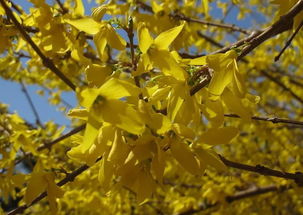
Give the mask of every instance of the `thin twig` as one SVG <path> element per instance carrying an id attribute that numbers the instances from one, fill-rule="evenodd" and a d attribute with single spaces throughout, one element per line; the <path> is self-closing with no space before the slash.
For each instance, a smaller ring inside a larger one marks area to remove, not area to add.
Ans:
<path id="1" fill-rule="evenodd" d="M 38 147 L 37 151 L 41 151 L 45 149 L 49 149 L 55 144 L 75 134 L 85 129 L 86 124 L 83 124 L 73 129 L 67 133 L 57 138 L 50 142 L 48 142 L 44 144 L 39 147 Z M 24 160 L 25 158 L 26 157 L 31 155 L 30 151 L 29 153 L 26 153 L 25 156 L 22 157 L 18 159 L 16 159 L 15 164 L 16 165 Z"/>
<path id="2" fill-rule="evenodd" d="M 26 88 L 26 87 L 22 81 L 20 81 L 21 86 L 22 90 L 23 94 L 24 93 L 27 100 L 30 106 L 32 111 L 35 116 L 36 120 L 36 124 L 42 127 L 43 127 L 38 113 L 37 109 L 36 109 L 34 104 Z"/>
<path id="3" fill-rule="evenodd" d="M 33 41 L 23 28 L 22 26 L 15 17 L 11 10 L 10 9 L 7 5 L 5 1 L 6 0 L 0 0 L 0 2 L 2 6 L 6 12 L 7 15 L 12 21 L 20 32 L 21 34 L 24 38 L 30 45 L 39 56 L 41 58 L 43 65 L 44 65 L 48 68 L 54 73 L 64 82 L 74 91 L 76 90 L 76 86 L 57 68 L 51 59 L 45 56 L 39 48 Z"/>
<path id="4" fill-rule="evenodd" d="M 200 31 L 197 31 L 197 33 L 200 37 L 204 39 L 215 46 L 220 47 L 218 48 L 223 48 L 224 46 L 216 41 L 211 37 L 208 36 L 204 34 Z"/>
<path id="5" fill-rule="evenodd" d="M 190 18 L 182 14 L 173 14 L 171 16 L 177 19 L 184 20 L 188 22 L 195 23 L 204 24 L 202 25 L 210 26 L 227 29 L 231 31 L 235 31 L 240 32 L 244 34 L 249 35 L 250 33 L 251 32 L 247 30 L 239 27 L 233 24 L 228 24 L 212 22 L 207 21 L 203 20 L 196 19 L 194 18 Z"/>
<path id="6" fill-rule="evenodd" d="M 259 121 L 262 121 L 271 122 L 275 124 L 278 123 L 290 124 L 299 125 L 303 126 L 303 121 L 299 121 L 288 119 L 284 119 L 276 117 L 262 117 L 254 116 L 252 117 L 251 118 L 251 119 Z M 238 118 L 240 118 L 240 116 L 235 114 L 224 114 L 225 117 Z"/>
<path id="7" fill-rule="evenodd" d="M 251 172 L 252 172 L 267 176 L 271 176 L 281 178 L 288 179 L 292 180 L 299 185 L 303 185 L 303 173 L 299 172 L 293 173 L 284 172 L 276 170 L 260 165 L 253 166 L 236 162 L 229 160 L 224 157 L 220 155 L 219 156 L 221 160 L 226 166 Z"/>
<path id="8" fill-rule="evenodd" d="M 13 8 L 20 14 L 24 13 L 23 12 L 19 7 L 19 6 L 15 4 L 12 0 L 9 0 L 10 4 L 11 2 L 12 8 Z"/>
<path id="9" fill-rule="evenodd" d="M 284 90 L 288 92 L 298 101 L 302 104 L 303 104 L 303 100 L 302 96 L 297 95 L 296 93 L 284 84 L 279 80 L 264 70 L 259 71 L 266 77 L 278 85 Z"/>
<path id="10" fill-rule="evenodd" d="M 55 0 L 61 9 L 63 15 L 67 13 L 68 13 L 68 9 L 64 7 L 64 6 L 60 0 Z"/>
<path id="11" fill-rule="evenodd" d="M 272 25 L 266 29 L 261 32 L 263 33 L 258 34 L 249 41 L 249 45 L 244 48 L 241 53 L 237 58 L 238 62 L 240 60 L 254 49 L 264 42 L 265 41 L 272 37 L 277 35 L 292 28 L 293 22 L 294 17 L 303 10 L 303 0 L 299 0 L 285 15 L 281 16 L 279 20 L 277 21 Z"/>
<path id="12" fill-rule="evenodd" d="M 260 187 L 256 187 L 252 188 L 242 191 L 240 191 L 233 195 L 226 196 L 224 200 L 225 200 L 225 202 L 229 203 L 251 197 L 267 193 L 272 192 L 282 192 L 284 191 L 292 188 L 293 187 L 284 185 L 280 186 L 270 185 L 268 186 Z M 179 215 L 189 215 L 197 213 L 212 208 L 219 205 L 219 203 L 218 202 L 210 204 L 204 203 L 205 202 L 201 203 L 197 209 L 191 209 L 178 214 Z"/>
<path id="13" fill-rule="evenodd" d="M 67 174 L 67 176 L 59 182 L 56 184 L 60 187 L 70 182 L 74 181 L 75 178 L 83 172 L 88 169 L 89 169 L 89 166 L 87 165 L 82 165 L 82 166 L 75 170 L 69 174 Z M 37 197 L 33 200 L 31 204 L 27 205 L 22 205 L 15 209 L 9 212 L 7 215 L 11 215 L 20 214 L 24 212 L 24 210 L 25 210 L 38 202 L 43 199 L 47 196 L 47 192 L 43 192 Z M 96 159 L 96 162 L 100 161 L 102 158 L 103 157 Z"/>
<path id="14" fill-rule="evenodd" d="M 84 125 L 81 125 L 73 129 L 67 133 L 61 136 L 50 142 L 46 143 L 43 145 L 39 147 L 38 147 L 37 151 L 41 151 L 45 149 L 49 149 L 55 144 L 75 134 L 85 129 L 86 125 L 87 124 L 82 124 Z"/>
<path id="15" fill-rule="evenodd" d="M 303 19 L 302 21 L 297 28 L 290 38 L 288 39 L 285 45 L 278 55 L 274 58 L 275 62 L 278 61 L 281 56 L 287 48 L 291 43 L 294 38 L 299 31 L 303 25 Z"/>

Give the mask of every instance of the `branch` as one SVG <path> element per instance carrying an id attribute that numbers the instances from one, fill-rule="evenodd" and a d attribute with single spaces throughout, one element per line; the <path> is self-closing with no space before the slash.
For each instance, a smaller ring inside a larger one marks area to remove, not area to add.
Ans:
<path id="1" fill-rule="evenodd" d="M 55 0 L 59 6 L 61 8 L 62 12 L 63 15 L 67 13 L 68 13 L 68 9 L 64 7 L 64 6 L 61 2 L 60 0 Z"/>
<path id="2" fill-rule="evenodd" d="M 259 195 L 271 192 L 282 192 L 286 190 L 290 189 L 293 187 L 285 186 L 280 186 L 270 185 L 268 186 L 251 188 L 243 191 L 240 191 L 235 194 L 230 196 L 226 196 L 225 199 L 226 202 L 229 203 L 258 195 Z M 198 209 L 191 209 L 187 211 L 177 214 L 179 215 L 189 215 L 197 213 L 214 207 L 218 205 L 219 205 L 218 201 L 217 203 L 209 204 L 201 203 Z"/>
<path id="3" fill-rule="evenodd" d="M 218 42 L 213 39 L 213 38 L 208 36 L 204 34 L 200 31 L 197 31 L 198 36 L 199 36 L 215 46 L 220 47 L 218 48 L 223 48 L 224 46 Z"/>
<path id="4" fill-rule="evenodd" d="M 298 101 L 302 104 L 303 104 L 303 101 L 302 96 L 297 95 L 297 94 L 284 84 L 276 78 L 271 75 L 264 70 L 261 70 L 260 72 L 269 79 L 278 85 L 284 90 L 288 92 Z"/>
<path id="5" fill-rule="evenodd" d="M 25 95 L 26 99 L 27 99 L 30 106 L 34 115 L 35 115 L 36 120 L 36 124 L 41 125 L 39 126 L 43 127 L 39 116 L 37 111 L 29 94 L 23 82 L 21 80 L 20 82 L 22 90 L 22 91 Z"/>
<path id="6" fill-rule="evenodd" d="M 43 145 L 39 147 L 38 147 L 37 151 L 41 151 L 45 149 L 49 149 L 55 144 L 75 134 L 85 129 L 86 125 L 87 124 L 82 124 L 84 125 L 81 125 L 73 129 L 67 133 L 50 142 L 46 143 Z"/>
<path id="7" fill-rule="evenodd" d="M 249 41 L 249 45 L 245 47 L 242 51 L 240 55 L 237 59 L 238 61 L 240 60 L 254 49 L 264 42 L 265 41 L 272 37 L 277 35 L 283 32 L 291 29 L 293 24 L 293 20 L 296 15 L 303 10 L 303 0 L 299 0 L 285 15 L 281 16 L 279 20 L 277 21 L 272 25 L 255 36 Z"/>
<path id="8" fill-rule="evenodd" d="M 277 61 L 278 61 L 281 56 L 289 45 L 290 45 L 292 41 L 303 25 L 303 19 L 302 21 L 299 25 L 295 31 L 289 39 L 289 41 L 288 39 L 285 45 L 278 55 L 276 56 L 274 60 Z"/>
<path id="9" fill-rule="evenodd" d="M 61 187 L 69 182 L 71 182 L 79 175 L 86 170 L 90 168 L 89 167 L 88 165 L 82 165 L 77 169 L 73 171 L 73 172 L 69 174 L 63 179 L 59 182 L 56 184 L 60 187 Z M 33 200 L 31 204 L 27 205 L 23 205 L 9 212 L 7 215 L 13 215 L 23 213 L 24 211 L 25 210 L 33 205 L 43 199 L 47 196 L 47 192 L 43 192 L 37 197 Z M 102 158 L 103 157 L 96 159 L 96 162 L 100 161 Z"/>
<path id="10" fill-rule="evenodd" d="M 22 26 L 15 17 L 10 9 L 5 2 L 5 0 L 0 0 L 0 2 L 2 6 L 6 12 L 7 16 L 9 17 L 20 32 L 21 34 L 24 38 L 30 45 L 39 56 L 41 58 L 43 65 L 50 69 L 53 73 L 54 73 L 64 82 L 74 91 L 76 90 L 76 86 L 57 68 L 50 58 L 46 57 L 39 48 L 33 41 L 23 28 Z"/>
<path id="11" fill-rule="evenodd" d="M 283 16 L 281 16 L 279 20 L 269 27 L 263 30 L 257 31 L 252 32 L 249 36 L 230 45 L 222 48 L 214 52 L 210 53 L 211 54 L 224 53 L 232 49 L 232 48 L 236 48 L 241 46 L 247 43 L 251 43 L 248 46 L 243 49 L 241 55 L 237 57 L 239 58 L 236 60 L 242 60 L 244 56 L 245 56 L 255 48 L 268 39 L 292 28 L 293 20 L 293 19 L 303 8 L 303 0 L 299 0 L 296 5 Z"/>
<path id="12" fill-rule="evenodd" d="M 253 166 L 235 162 L 227 159 L 220 155 L 219 156 L 221 160 L 226 166 L 230 167 L 247 171 L 257 173 L 262 175 L 269 176 L 277 177 L 281 178 L 294 180 L 295 183 L 302 186 L 303 184 L 303 173 L 299 172 L 293 173 L 284 172 L 268 168 L 261 165 L 259 165 Z"/>
<path id="13" fill-rule="evenodd" d="M 186 16 L 183 14 L 172 14 L 171 17 L 181 20 L 184 20 L 188 22 L 196 23 L 208 26 L 212 26 L 220 28 L 227 29 L 231 31 L 235 31 L 240 32 L 244 34 L 249 35 L 250 33 L 251 32 L 247 30 L 239 27 L 233 24 L 228 24 L 212 22 L 207 21 L 203 20 L 196 19 L 194 18 L 190 18 Z"/>
<path id="14" fill-rule="evenodd" d="M 49 149 L 55 144 L 75 134 L 85 129 L 86 124 L 83 124 L 73 129 L 67 133 L 57 138 L 50 142 L 46 143 L 43 145 L 39 147 L 38 147 L 37 151 L 41 151 L 45 149 Z M 31 153 L 27 153 L 22 157 L 20 158 L 15 161 L 15 165 L 16 165 L 24 160 L 27 156 L 31 155 Z"/>
<path id="15" fill-rule="evenodd" d="M 255 116 L 251 117 L 251 119 L 259 121 L 263 121 L 272 122 L 274 124 L 279 123 L 290 124 L 299 125 L 303 126 L 303 122 L 302 121 L 298 121 L 289 119 L 284 119 L 276 117 L 262 117 Z M 235 114 L 224 114 L 225 117 L 238 118 L 240 118 L 240 116 Z"/>

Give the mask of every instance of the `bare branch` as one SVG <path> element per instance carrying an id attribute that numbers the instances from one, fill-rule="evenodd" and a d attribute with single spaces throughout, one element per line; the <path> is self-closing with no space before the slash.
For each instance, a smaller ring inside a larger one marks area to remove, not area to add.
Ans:
<path id="1" fill-rule="evenodd" d="M 68 9 L 64 7 L 64 6 L 60 0 L 55 0 L 61 9 L 62 13 L 63 14 L 64 14 L 68 13 Z"/>
<path id="2" fill-rule="evenodd" d="M 83 124 L 73 129 L 67 133 L 57 138 L 50 142 L 48 142 L 44 144 L 39 147 L 38 147 L 37 151 L 41 151 L 45 149 L 49 149 L 55 144 L 75 134 L 85 129 L 86 124 Z M 15 165 L 23 161 L 27 156 L 31 155 L 31 153 L 26 153 L 25 156 L 24 156 L 20 158 L 15 161 Z"/>
<path id="3" fill-rule="evenodd" d="M 294 17 L 300 12 L 303 10 L 303 0 L 299 0 L 285 15 L 281 16 L 279 20 L 269 27 L 250 39 L 249 44 L 249 45 L 245 47 L 242 51 L 240 55 L 237 59 L 238 61 L 240 60 L 254 49 L 264 42 L 265 41 L 272 37 L 277 35 L 292 28 L 293 22 Z"/>
<path id="4" fill-rule="evenodd" d="M 225 199 L 226 202 L 229 203 L 258 195 L 259 195 L 271 192 L 282 192 L 286 190 L 293 188 L 289 186 L 280 186 L 270 185 L 268 186 L 260 187 L 256 187 L 252 188 L 242 191 L 240 191 L 235 194 L 230 196 L 226 196 Z M 197 213 L 214 207 L 219 205 L 219 202 L 211 204 L 203 203 L 199 204 L 201 205 L 196 209 L 191 209 L 187 211 L 177 214 L 179 215 L 189 215 Z"/>
<path id="5" fill-rule="evenodd" d="M 284 119 L 276 117 L 264 117 L 254 116 L 252 117 L 251 118 L 251 119 L 259 121 L 263 121 L 272 122 L 274 124 L 278 123 L 291 124 L 303 126 L 303 122 L 302 121 L 298 121 L 289 119 Z M 240 116 L 235 114 L 224 114 L 225 117 L 238 118 L 240 118 Z"/>
<path id="6" fill-rule="evenodd" d="M 75 181 L 74 180 L 75 178 L 83 172 L 88 169 L 89 169 L 89 166 L 87 165 L 82 165 L 82 166 L 75 170 L 69 174 L 67 174 L 67 176 L 59 182 L 56 184 L 61 187 L 69 182 Z M 43 199 L 47 196 L 47 192 L 43 192 L 37 197 L 33 200 L 31 204 L 27 205 L 23 205 L 9 212 L 7 215 L 13 215 L 23 213 L 24 211 L 25 210 L 38 202 Z M 103 157 L 96 159 L 96 162 L 100 161 L 102 158 Z"/>
<path id="7" fill-rule="evenodd" d="M 293 181 L 299 185 L 303 185 L 303 173 L 299 172 L 293 173 L 284 172 L 268 168 L 261 165 L 259 165 L 253 166 L 235 162 L 227 159 L 220 155 L 219 156 L 222 161 L 226 166 L 234 168 L 252 172 L 267 176 L 272 176 L 281 178 L 295 180 Z"/>
<path id="8" fill-rule="evenodd" d="M 7 15 L 12 21 L 20 32 L 21 34 L 24 38 L 30 45 L 39 56 L 41 59 L 44 65 L 48 68 L 54 73 L 64 82 L 74 91 L 76 90 L 76 86 L 57 68 L 51 59 L 45 56 L 39 48 L 33 41 L 23 28 L 22 26 L 15 17 L 11 10 L 10 9 L 5 2 L 5 0 L 0 0 L 0 2 L 2 6 L 6 12 Z"/>
<path id="9" fill-rule="evenodd" d="M 228 24 L 212 22 L 207 21 L 203 20 L 196 19 L 194 18 L 190 18 L 182 14 L 172 14 L 171 16 L 175 18 L 180 20 L 184 20 L 188 22 L 201 24 L 203 25 L 216 27 L 226 29 L 231 31 L 235 31 L 248 35 L 250 34 L 250 31 L 247 30 L 239 27 L 233 24 Z"/>
<path id="10" fill-rule="evenodd" d="M 284 84 L 279 80 L 264 70 L 261 70 L 260 72 L 269 79 L 278 85 L 284 90 L 288 92 L 298 101 L 302 104 L 303 104 L 303 101 L 302 96 L 297 95 L 296 93 Z"/>
<path id="11" fill-rule="evenodd" d="M 35 107 L 31 98 L 23 82 L 21 80 L 20 83 L 21 85 L 22 91 L 25 95 L 26 99 L 27 99 L 32 111 L 35 116 L 36 120 L 36 124 L 41 126 L 42 128 L 42 124 L 36 108 Z"/>
<path id="12" fill-rule="evenodd" d="M 280 57 L 291 43 L 294 38 L 299 31 L 303 25 L 303 21 L 302 21 L 297 28 L 290 38 L 288 39 L 285 45 L 278 55 L 276 56 L 274 60 L 277 61 L 278 61 Z"/>

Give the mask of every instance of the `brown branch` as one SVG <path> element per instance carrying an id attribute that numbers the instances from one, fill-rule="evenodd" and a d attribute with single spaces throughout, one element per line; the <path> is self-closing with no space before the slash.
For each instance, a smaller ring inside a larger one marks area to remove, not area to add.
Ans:
<path id="1" fill-rule="evenodd" d="M 288 87 L 283 83 L 273 76 L 269 74 L 269 73 L 264 70 L 259 71 L 266 77 L 275 83 L 279 86 L 284 90 L 288 92 L 298 101 L 302 104 L 303 104 L 303 100 L 302 96 L 297 95 L 297 94 Z"/>
<path id="2" fill-rule="evenodd" d="M 303 184 L 303 173 L 299 172 L 293 173 L 284 172 L 268 168 L 261 165 L 252 166 L 250 165 L 239 163 L 229 160 L 220 155 L 219 156 L 221 160 L 226 166 L 230 167 L 247 171 L 257 173 L 262 175 L 269 176 L 277 177 L 281 178 L 294 180 L 295 183 L 302 186 Z"/>
<path id="3" fill-rule="evenodd" d="M 292 90 L 280 81 L 278 80 L 280 79 L 276 78 L 263 70 L 261 70 L 261 73 L 269 79 L 278 85 L 284 90 L 288 92 L 297 100 L 301 103 L 303 104 L 303 99 Z M 208 41 L 214 45 L 218 47 L 222 47 L 223 45 L 215 41 L 211 38 L 210 38 L 205 35 L 201 34 L 201 32 L 198 32 L 198 35 L 204 38 Z M 303 87 L 303 84 L 293 79 L 290 79 L 290 82 L 298 86 L 299 86 Z M 241 59 L 241 61 L 245 63 L 248 63 L 248 61 L 244 58 Z M 271 69 L 277 72 L 279 71 L 278 68 L 276 68 L 272 67 Z"/>
<path id="4" fill-rule="evenodd" d="M 199 36 L 215 46 L 220 47 L 218 48 L 223 48 L 224 46 L 216 41 L 211 37 L 208 36 L 204 34 L 200 31 L 197 31 L 198 36 Z"/>
<path id="5" fill-rule="evenodd" d="M 22 9 L 20 9 L 18 5 L 17 5 L 11 0 L 8 1 L 11 3 L 12 7 L 13 8 L 20 14 L 24 13 L 23 12 Z"/>
<path id="6" fill-rule="evenodd" d="M 36 119 L 36 124 L 41 126 L 42 127 L 43 127 L 41 121 L 37 110 L 34 105 L 32 100 L 26 88 L 26 87 L 22 81 L 20 81 L 21 87 L 22 92 L 24 93 L 27 100 L 35 117 Z"/>
<path id="7" fill-rule="evenodd" d="M 83 124 L 73 129 L 67 133 L 57 138 L 50 142 L 44 144 L 39 147 L 38 147 L 37 151 L 41 151 L 45 149 L 49 149 L 55 144 L 75 134 L 85 129 L 86 124 Z M 31 155 L 31 153 L 26 153 L 25 156 L 24 156 L 20 158 L 15 161 L 15 165 L 16 165 L 24 160 L 26 157 Z"/>
<path id="8" fill-rule="evenodd" d="M 210 26 L 227 29 L 231 31 L 235 31 L 240 32 L 244 34 L 249 35 L 250 33 L 251 32 L 247 30 L 239 27 L 233 24 L 228 24 L 212 22 L 207 21 L 203 20 L 196 19 L 194 18 L 190 18 L 186 16 L 183 14 L 172 14 L 171 17 L 181 20 L 184 20 L 188 22 L 201 24 L 203 25 Z"/>
<path id="9" fill-rule="evenodd" d="M 277 191 L 281 192 L 291 188 L 290 186 L 279 186 L 271 185 L 269 186 L 261 187 L 257 187 L 243 191 L 241 191 L 232 196 L 228 196 L 225 198 L 226 202 L 230 203 L 234 201 L 240 200 L 245 198 L 252 197 L 257 195 L 264 194 L 269 192 L 273 192 Z"/>
<path id="10" fill-rule="evenodd" d="M 289 119 L 284 119 L 276 117 L 262 117 L 255 116 L 251 117 L 251 119 L 259 121 L 263 121 L 272 122 L 274 124 L 279 123 L 290 124 L 299 125 L 303 126 L 303 122 L 302 121 L 298 121 Z M 224 114 L 225 117 L 238 118 L 240 118 L 240 116 L 235 114 Z"/>
<path id="11" fill-rule="evenodd" d="M 245 56 L 255 48 L 268 39 L 292 28 L 293 20 L 293 19 L 303 8 L 303 0 L 299 0 L 296 5 L 292 8 L 283 16 L 281 16 L 279 20 L 269 27 L 263 30 L 257 31 L 252 32 L 249 36 L 242 39 L 228 46 L 222 48 L 214 52 L 210 53 L 211 54 L 224 53 L 232 49 L 232 48 L 236 48 L 241 46 L 245 44 L 248 44 L 242 51 L 241 55 L 239 56 L 237 60 L 242 60 L 244 56 Z"/>
<path id="12" fill-rule="evenodd" d="M 56 184 L 61 187 L 69 182 L 75 181 L 74 180 L 75 178 L 83 172 L 88 169 L 89 169 L 89 166 L 87 165 L 82 165 L 71 173 L 67 174 L 67 176 L 59 182 Z M 23 213 L 24 211 L 25 210 L 33 205 L 43 199 L 47 196 L 47 192 L 43 192 L 37 197 L 33 200 L 31 204 L 27 205 L 23 205 L 9 212 L 7 215 L 13 215 Z M 96 159 L 96 162 L 100 161 L 102 158 L 103 157 Z"/>
<path id="13" fill-rule="evenodd" d="M 291 43 L 294 38 L 299 31 L 303 25 L 303 19 L 302 21 L 297 28 L 290 38 L 288 39 L 285 45 L 280 52 L 275 58 L 275 59 L 273 60 L 278 61 L 281 56 L 287 48 Z"/>
<path id="14" fill-rule="evenodd" d="M 41 58 L 43 65 L 50 69 L 53 73 L 54 73 L 64 82 L 74 91 L 76 90 L 76 86 L 57 68 L 51 59 L 45 56 L 39 48 L 33 41 L 23 28 L 22 26 L 15 17 L 11 10 L 10 9 L 5 2 L 5 0 L 0 0 L 0 2 L 2 6 L 6 12 L 7 16 L 9 17 L 20 32 L 21 34 L 24 38 L 30 45 L 39 56 Z"/>
<path id="15" fill-rule="evenodd" d="M 290 186 L 285 186 L 287 185 L 280 186 L 270 185 L 268 186 L 260 187 L 256 187 L 252 188 L 242 191 L 240 191 L 233 195 L 227 196 L 226 195 L 225 200 L 227 203 L 231 203 L 235 201 L 236 201 L 255 196 L 271 192 L 282 192 L 284 191 L 293 188 Z M 217 201 L 216 203 L 210 204 L 205 203 L 201 203 L 197 209 L 191 209 L 184 212 L 177 214 L 180 215 L 189 215 L 193 214 L 212 208 L 219 205 L 219 204 Z"/>
<path id="16" fill-rule="evenodd" d="M 75 134 L 85 129 L 86 125 L 87 124 L 82 124 L 84 125 L 81 125 L 73 129 L 67 133 L 61 136 L 50 142 L 46 143 L 43 145 L 39 147 L 38 147 L 37 151 L 41 151 L 45 149 L 49 149 L 55 144 Z"/>
<path id="17" fill-rule="evenodd" d="M 64 6 L 60 0 L 55 0 L 59 6 L 61 10 L 63 15 L 67 13 L 68 13 L 68 9 L 64 7 Z"/>
<path id="18" fill-rule="evenodd" d="M 128 36 L 129 40 L 129 46 L 131 54 L 132 65 L 134 70 L 136 70 L 136 62 L 135 58 L 134 41 L 133 24 L 133 20 L 131 16 L 130 16 L 128 20 L 128 26 L 123 29 L 126 31 L 126 32 Z"/>
<path id="19" fill-rule="evenodd" d="M 283 32 L 291 29 L 293 24 L 293 20 L 296 15 L 303 10 L 303 0 L 299 0 L 285 15 L 281 16 L 279 20 L 277 21 L 272 25 L 255 36 L 249 41 L 249 45 L 244 48 L 241 53 L 237 58 L 238 62 L 240 60 L 254 49 L 264 42 L 265 41 L 272 37 L 277 35 Z"/>
<path id="20" fill-rule="evenodd" d="M 193 81 L 195 81 L 199 79 L 203 79 L 202 80 L 193 86 L 190 90 L 190 96 L 192 96 L 198 92 L 199 90 L 203 88 L 210 83 L 211 79 L 211 73 L 209 71 L 209 67 L 205 66 L 200 69 L 200 70 L 196 72 L 190 80 L 190 82 Z"/>

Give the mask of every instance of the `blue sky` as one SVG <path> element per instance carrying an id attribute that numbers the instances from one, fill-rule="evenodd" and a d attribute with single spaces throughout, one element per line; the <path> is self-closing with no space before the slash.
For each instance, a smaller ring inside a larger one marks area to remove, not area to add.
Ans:
<path id="1" fill-rule="evenodd" d="M 4 80 L 0 78 L 0 102 L 7 104 L 9 104 L 9 110 L 12 112 L 18 112 L 23 118 L 32 123 L 36 122 L 35 121 L 35 117 L 25 96 L 22 92 L 20 84 Z M 42 89 L 37 86 L 27 86 L 27 89 L 39 114 L 40 118 L 43 123 L 47 121 L 52 120 L 61 125 L 69 125 L 69 120 L 65 116 L 65 114 L 57 110 L 55 106 L 49 105 L 47 100 L 48 95 L 44 96 L 41 96 L 36 93 L 37 90 Z M 241 27 L 248 28 L 252 25 L 252 17 L 248 17 L 243 20 L 239 21 L 236 19 L 238 11 L 236 7 L 234 7 L 225 20 L 226 23 L 231 23 L 236 24 Z M 74 106 L 76 105 L 76 99 L 74 93 L 70 92 L 71 93 L 66 93 L 62 96 L 66 101 Z M 17 4 L 21 5 L 26 12 L 33 5 L 26 0 L 13 0 Z M 86 9 L 86 13 L 88 16 L 91 12 L 91 8 L 96 7 L 96 6 L 93 2 L 89 3 L 87 0 L 83 0 Z M 216 8 L 212 10 L 211 15 L 219 18 L 222 17 L 221 11 Z M 47 0 L 47 3 L 53 4 L 54 0 Z"/>

